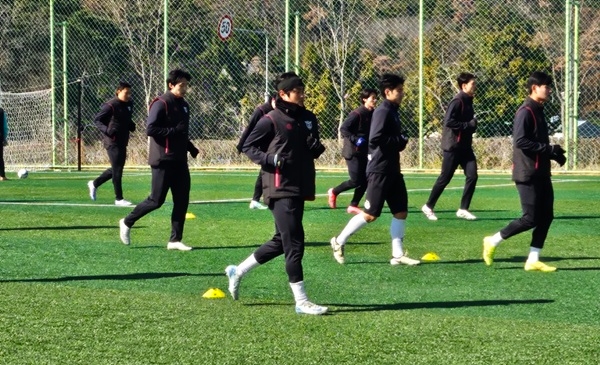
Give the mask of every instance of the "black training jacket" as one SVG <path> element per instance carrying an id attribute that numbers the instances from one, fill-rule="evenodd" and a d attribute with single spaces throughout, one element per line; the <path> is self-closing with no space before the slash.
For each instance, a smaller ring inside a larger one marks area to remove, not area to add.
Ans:
<path id="1" fill-rule="evenodd" d="M 528 97 L 516 113 L 513 126 L 513 172 L 512 177 L 515 182 L 529 182 L 532 178 L 543 177 L 550 177 L 551 173 L 550 154 L 551 156 L 551 146 L 549 142 L 548 127 L 545 117 L 543 108 L 543 104 L 539 103 Z"/>
<path id="2" fill-rule="evenodd" d="M 153 100 L 150 106 L 146 132 L 150 138 L 149 155 L 149 165 L 154 167 L 164 162 L 187 162 L 187 152 L 193 146 L 189 140 L 189 104 L 182 98 L 176 98 L 169 90 L 162 95 Z M 183 132 L 177 132 L 175 128 L 179 123 L 183 123 L 185 128 Z"/>
<path id="3" fill-rule="evenodd" d="M 344 158 L 349 159 L 355 156 L 366 156 L 368 151 L 368 142 L 373 111 L 368 109 L 363 105 L 351 112 L 346 118 L 340 127 L 340 132 L 344 139 L 344 143 L 342 153 Z M 365 143 L 360 146 L 356 146 L 356 141 L 361 137 L 365 139 Z"/>
<path id="4" fill-rule="evenodd" d="M 469 126 L 468 122 L 474 118 L 473 97 L 461 91 L 450 101 L 444 119 L 444 124 L 442 134 L 442 150 L 450 152 L 456 149 L 472 149 L 472 136 L 476 129 Z"/>
<path id="5" fill-rule="evenodd" d="M 368 148 L 368 154 L 367 173 L 397 174 L 400 173 L 400 157 L 399 153 L 406 147 L 406 143 L 402 137 L 402 130 L 398 112 L 399 105 L 385 100 L 374 110 L 371 123 Z"/>
<path id="6" fill-rule="evenodd" d="M 131 131 L 135 131 L 136 127 L 132 120 L 133 109 L 133 105 L 132 101 L 124 102 L 115 97 L 107 102 L 102 104 L 100 112 L 94 117 L 94 122 L 97 127 L 103 134 L 103 143 L 106 148 L 112 146 L 127 147 Z"/>
<path id="7" fill-rule="evenodd" d="M 315 168 L 314 161 L 324 150 L 319 140 L 319 126 L 315 115 L 304 108 L 278 99 L 276 108 L 260 119 L 244 143 L 243 152 L 254 162 L 261 165 L 261 171 L 264 201 L 268 204 L 273 199 L 295 197 L 300 197 L 306 200 L 315 200 Z M 274 168 L 272 160 L 275 154 L 286 161 L 280 169 Z M 308 142 L 309 137 L 314 138 L 320 147 L 315 149 Z"/>
<path id="8" fill-rule="evenodd" d="M 253 130 L 259 120 L 266 114 L 273 110 L 271 103 L 271 101 L 263 104 L 257 107 L 253 112 L 249 120 L 248 126 L 244 130 L 236 147 L 241 154 L 244 143 L 252 130 Z"/>

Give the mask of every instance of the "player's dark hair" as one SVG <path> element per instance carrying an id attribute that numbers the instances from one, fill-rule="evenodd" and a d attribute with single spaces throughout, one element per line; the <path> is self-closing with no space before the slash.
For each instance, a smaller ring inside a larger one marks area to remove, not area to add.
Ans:
<path id="1" fill-rule="evenodd" d="M 189 82 L 191 79 L 191 75 L 187 72 L 183 70 L 179 69 L 175 69 L 171 71 L 170 71 L 167 78 L 166 82 L 168 88 L 170 83 L 173 86 L 178 84 L 186 80 Z"/>
<path id="2" fill-rule="evenodd" d="M 469 83 L 472 80 L 477 78 L 474 74 L 468 73 L 460 73 L 457 78 L 456 80 L 459 88 L 462 89 L 462 85 Z"/>
<path id="3" fill-rule="evenodd" d="M 285 72 L 276 77 L 276 78 L 273 82 L 273 88 L 278 91 L 278 85 L 283 81 L 290 78 L 295 77 L 300 77 L 294 72 Z"/>
<path id="4" fill-rule="evenodd" d="M 532 88 L 534 85 L 538 86 L 545 85 L 549 86 L 552 85 L 553 81 L 552 77 L 549 75 L 543 72 L 539 71 L 534 71 L 529 77 L 527 81 L 527 90 L 530 95 L 532 92 Z"/>
<path id="5" fill-rule="evenodd" d="M 118 95 L 118 93 L 125 89 L 131 89 L 131 85 L 128 83 L 124 81 L 120 81 L 118 84 L 116 91 L 116 95 Z"/>
<path id="6" fill-rule="evenodd" d="M 286 72 L 281 74 L 275 79 L 273 84 L 274 88 L 278 91 L 283 90 L 286 94 L 295 88 L 300 86 L 304 87 L 302 80 L 295 72 Z"/>
<path id="7" fill-rule="evenodd" d="M 371 95 L 375 95 L 377 98 L 378 93 L 377 90 L 376 90 L 372 88 L 366 88 L 362 90 L 361 91 L 359 95 L 359 101 L 363 106 L 365 102 L 365 99 L 368 99 Z"/>
<path id="8" fill-rule="evenodd" d="M 389 89 L 391 90 L 396 89 L 400 85 L 404 84 L 405 80 L 402 76 L 395 74 L 385 73 L 380 76 L 379 85 L 380 91 L 382 96 L 385 97 L 385 89 Z"/>

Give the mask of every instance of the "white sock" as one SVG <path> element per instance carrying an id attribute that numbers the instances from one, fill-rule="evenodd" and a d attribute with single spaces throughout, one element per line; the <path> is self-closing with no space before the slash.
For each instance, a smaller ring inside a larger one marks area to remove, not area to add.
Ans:
<path id="1" fill-rule="evenodd" d="M 289 284 L 292 290 L 296 304 L 299 305 L 308 300 L 305 290 L 303 281 L 302 281 L 295 283 L 291 283 Z"/>
<path id="2" fill-rule="evenodd" d="M 397 219 L 392 216 L 392 221 L 390 227 L 390 232 L 392 240 L 392 257 L 398 258 L 404 255 L 403 244 L 403 240 L 405 232 L 405 219 Z"/>
<path id="3" fill-rule="evenodd" d="M 244 276 L 244 275 L 252 269 L 258 266 L 259 266 L 259 264 L 256 259 L 255 260 L 254 254 L 252 254 L 237 266 L 237 275 L 240 277 Z"/>
<path id="4" fill-rule="evenodd" d="M 336 237 L 336 242 L 342 245 L 346 243 L 349 237 L 358 231 L 367 224 L 367 221 L 364 219 L 363 214 L 358 214 L 351 218 L 350 220 L 340 234 Z"/>
<path id="5" fill-rule="evenodd" d="M 539 254 L 541 250 L 540 248 L 530 247 L 530 250 L 527 262 L 531 263 L 539 261 Z"/>
<path id="6" fill-rule="evenodd" d="M 500 234 L 500 232 L 498 232 L 492 236 L 491 237 L 491 243 L 493 247 L 495 247 L 499 245 L 503 240 L 503 239 Z"/>

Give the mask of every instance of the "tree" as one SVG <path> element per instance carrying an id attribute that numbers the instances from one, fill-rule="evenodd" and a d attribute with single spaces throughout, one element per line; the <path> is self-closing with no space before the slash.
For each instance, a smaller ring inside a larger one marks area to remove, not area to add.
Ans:
<path id="1" fill-rule="evenodd" d="M 346 80 L 349 76 L 348 67 L 352 58 L 357 59 L 360 46 L 360 40 L 358 36 L 360 32 L 372 19 L 377 10 L 379 0 L 326 0 L 316 1 L 312 0 L 309 5 L 309 11 L 302 17 L 308 22 L 307 29 L 314 31 L 319 54 L 330 75 L 331 82 L 339 101 L 339 125 L 343 122 L 346 111 L 346 103 L 347 85 L 352 84 L 354 80 Z"/>
<path id="2" fill-rule="evenodd" d="M 48 2 L 44 0 L 8 0 L 0 3 L 0 90 L 16 92 L 26 91 L 50 87 L 50 81 L 48 64 L 49 60 L 49 35 L 47 22 L 40 19 L 48 19 Z"/>
<path id="3" fill-rule="evenodd" d="M 139 76 L 144 90 L 144 99 L 147 106 L 156 94 L 164 90 L 163 71 L 163 47 L 164 43 L 163 30 L 163 3 L 159 1 L 145 0 L 131 0 L 127 1 L 113 0 L 107 0 L 99 2 L 92 0 L 83 0 L 84 8 L 88 9 L 93 13 L 101 16 L 115 25 L 121 34 L 120 38 L 129 51 L 129 64 Z"/>

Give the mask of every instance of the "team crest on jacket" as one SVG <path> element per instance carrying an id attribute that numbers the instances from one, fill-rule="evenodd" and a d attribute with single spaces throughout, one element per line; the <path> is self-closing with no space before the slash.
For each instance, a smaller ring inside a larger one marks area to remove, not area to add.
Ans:
<path id="1" fill-rule="evenodd" d="M 308 120 L 305 120 L 305 124 L 308 129 L 311 130 L 312 130 L 312 121 Z"/>
<path id="2" fill-rule="evenodd" d="M 131 107 L 129 105 L 127 108 L 128 111 L 131 111 Z"/>
<path id="3" fill-rule="evenodd" d="M 185 113 L 187 114 L 188 112 L 188 108 L 184 106 L 183 108 Z"/>

